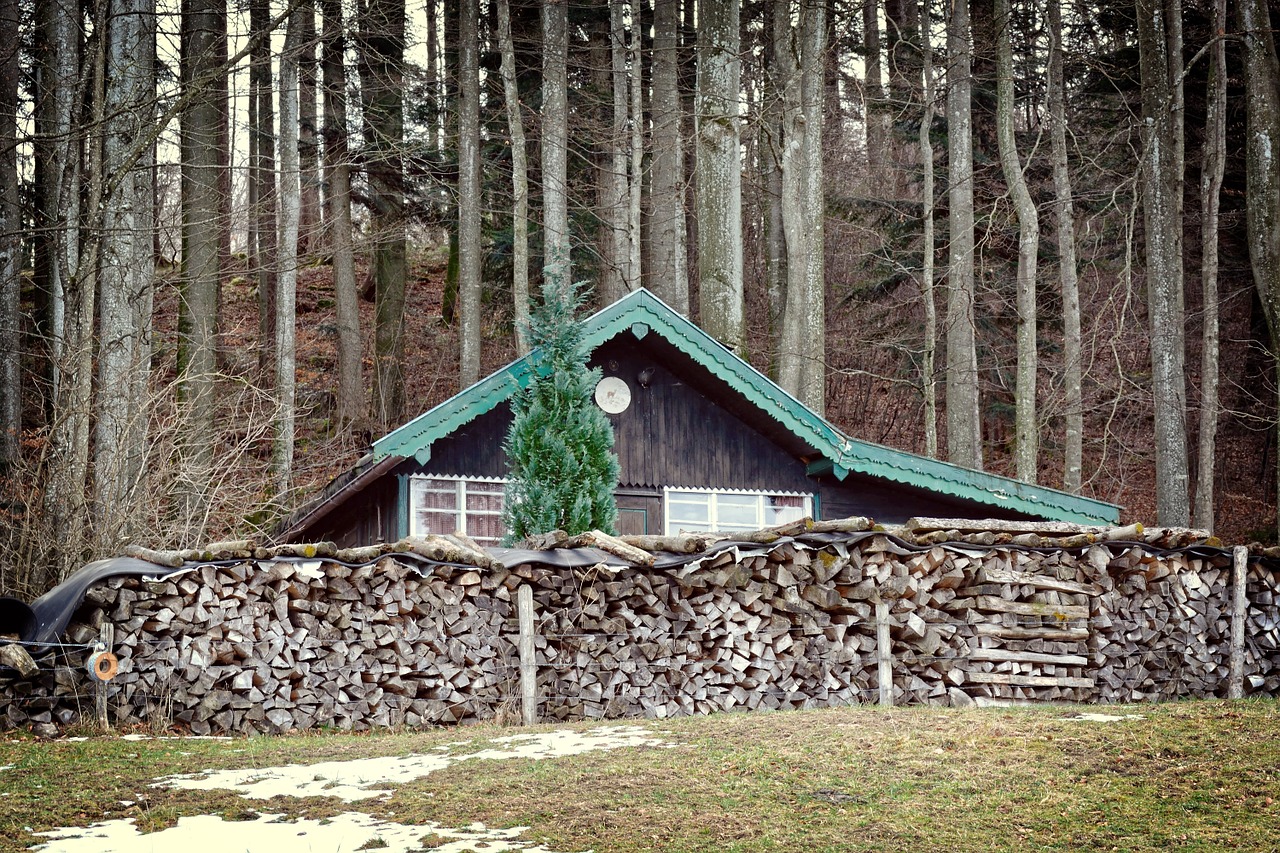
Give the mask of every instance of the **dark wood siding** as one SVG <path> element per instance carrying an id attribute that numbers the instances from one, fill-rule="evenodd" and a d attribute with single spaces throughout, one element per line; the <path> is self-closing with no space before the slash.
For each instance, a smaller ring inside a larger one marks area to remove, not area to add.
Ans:
<path id="1" fill-rule="evenodd" d="M 452 434 L 435 442 L 431 449 L 431 456 L 425 466 L 414 468 L 414 472 L 453 476 L 505 477 L 507 472 L 506 458 L 503 446 L 512 418 L 510 407 L 505 402 L 460 428 Z"/>
<path id="2" fill-rule="evenodd" d="M 609 416 L 614 428 L 621 473 L 620 486 L 632 487 L 682 486 L 812 492 L 815 484 L 805 473 L 805 464 L 720 405 L 648 353 L 642 343 L 627 334 L 599 348 L 591 362 L 607 376 L 621 377 L 632 389 L 632 403 L 625 412 Z M 504 403 L 433 444 L 430 460 L 419 470 L 442 475 L 505 477 L 506 459 L 502 447 L 511 419 L 510 407 Z M 638 378 L 645 373 L 647 388 Z"/>
<path id="3" fill-rule="evenodd" d="M 632 389 L 632 403 L 626 411 L 609 417 L 614 425 L 622 485 L 655 487 L 670 486 L 728 488 L 812 492 L 814 483 L 805 473 L 805 464 L 702 391 L 708 385 L 706 378 L 697 385 L 691 372 L 676 373 L 649 350 L 626 334 L 598 348 L 593 361 L 605 374 L 622 378 Z"/>
<path id="4" fill-rule="evenodd" d="M 978 518 L 1023 519 L 1031 517 L 923 490 L 851 473 L 842 482 L 832 477 L 823 477 L 819 489 L 820 514 L 825 518 L 843 518 L 853 516 L 870 517 L 881 523 L 902 523 L 914 516 L 926 516 L 952 518 Z"/>
<path id="5" fill-rule="evenodd" d="M 324 518 L 308 533 L 307 538 L 319 541 L 333 541 L 342 548 L 395 541 L 399 535 L 398 501 L 399 483 L 394 473 L 389 473 L 354 496 Z"/>

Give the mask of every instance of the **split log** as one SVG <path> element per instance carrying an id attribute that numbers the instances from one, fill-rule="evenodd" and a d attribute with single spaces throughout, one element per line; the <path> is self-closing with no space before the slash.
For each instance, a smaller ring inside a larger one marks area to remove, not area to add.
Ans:
<path id="1" fill-rule="evenodd" d="M 16 643 L 5 643 L 0 646 L 0 665 L 10 667 L 18 672 L 22 678 L 32 678 L 39 670 L 38 666 L 24 647 Z"/>
<path id="2" fill-rule="evenodd" d="M 338 549 L 335 543 L 328 541 L 314 543 L 282 544 L 266 548 L 259 547 L 254 549 L 254 556 L 258 559 L 270 559 L 276 557 L 318 558 L 335 557 Z"/>
<path id="3" fill-rule="evenodd" d="M 1014 585 L 1026 585 L 1036 588 L 1076 594 L 1095 596 L 1100 594 L 1101 590 L 1095 584 L 1083 584 L 1063 580 L 1047 575 L 1013 571 L 997 567 L 985 567 L 976 575 L 981 582 Z M 956 591 L 958 595 L 964 595 L 964 589 Z"/>
<path id="4" fill-rule="evenodd" d="M 1005 685 L 1013 685 L 1037 687 L 1094 687 L 1093 679 L 1075 676 L 1046 676 L 1024 675 L 1005 673 L 972 671 L 966 673 L 966 678 L 974 683 Z"/>
<path id="5" fill-rule="evenodd" d="M 1078 655 L 1055 655 L 1032 652 L 990 648 L 986 649 L 979 648 L 972 651 L 969 656 L 971 660 L 982 661 L 1026 663 L 1040 663 L 1064 666 L 1085 666 L 1089 663 L 1085 657 Z"/>
<path id="6" fill-rule="evenodd" d="M 813 521 L 809 529 L 812 533 L 834 533 L 839 532 L 848 533 L 869 531 L 875 529 L 875 522 L 870 518 L 858 516 L 852 516 L 847 518 Z"/>
<path id="7" fill-rule="evenodd" d="M 807 532 L 814 523 L 811 518 L 806 517 L 757 531 L 734 533 L 728 537 L 734 541 L 749 542 L 759 544 L 771 544 L 779 539 L 797 536 Z"/>
<path id="8" fill-rule="evenodd" d="M 153 563 L 157 565 L 172 568 L 181 567 L 186 561 L 182 552 L 169 550 L 165 551 L 154 550 L 131 544 L 123 548 L 125 556 Z"/>
<path id="9" fill-rule="evenodd" d="M 1101 541 L 1133 541 L 1140 540 L 1144 533 L 1144 527 L 1140 522 L 1123 527 L 1112 528 L 1101 533 L 1099 537 Z"/>
<path id="10" fill-rule="evenodd" d="M 1099 525 L 1089 525 L 1060 521 L 1024 521 L 985 519 L 981 520 L 925 517 L 912 517 L 903 527 L 913 533 L 927 533 L 933 531 L 956 531 L 960 533 L 983 533 L 1034 534 L 1044 537 L 1059 537 L 1086 534 L 1093 535 L 1104 541 L 1134 538 L 1142 533 L 1142 525 L 1136 524 L 1121 528 Z"/>
<path id="11" fill-rule="evenodd" d="M 502 564 L 488 555 L 457 544 L 441 536 L 429 534 L 421 537 L 415 536 L 407 537 L 398 541 L 395 546 L 396 550 L 418 554 L 438 562 L 459 564 L 488 569 L 502 568 Z"/>
<path id="12" fill-rule="evenodd" d="M 958 599 L 945 605 L 945 609 L 952 610 L 968 608 L 1026 616 L 1037 616 L 1061 621 L 1077 619 L 1087 619 L 1089 615 L 1089 608 L 1085 606 L 1064 605 L 1041 602 L 1026 602 L 1005 600 L 991 595 L 981 595 L 967 599 Z"/>
<path id="13" fill-rule="evenodd" d="M 620 539 L 597 530 L 593 530 L 573 537 L 567 540 L 567 547 L 594 547 L 616 556 L 625 561 L 634 565 L 649 567 L 654 565 L 655 559 L 653 555 L 632 545 Z"/>
<path id="14" fill-rule="evenodd" d="M 1039 639 L 1057 641 L 1075 641 L 1088 639 L 1090 632 L 1087 627 L 1040 627 L 1006 626 L 1000 623 L 979 623 L 972 626 L 977 635 L 996 637 L 1013 640 L 1024 640 Z"/>
<path id="15" fill-rule="evenodd" d="M 227 540 L 208 544 L 202 547 L 187 550 L 182 552 L 183 556 L 189 561 L 213 561 L 251 559 L 256 546 L 252 540 Z"/>
<path id="16" fill-rule="evenodd" d="M 486 553 L 484 547 L 461 531 L 455 530 L 453 534 L 446 535 L 445 538 L 454 543 L 478 553 Z"/>
<path id="17" fill-rule="evenodd" d="M 618 537 L 624 543 L 647 552 L 664 552 L 680 554 L 696 554 L 705 551 L 715 542 L 722 538 L 717 534 L 682 534 L 673 536 L 633 535 L 625 535 Z"/>
<path id="18" fill-rule="evenodd" d="M 337 550 L 333 557 L 338 560 L 345 563 L 365 563 L 375 561 L 381 557 L 394 552 L 395 548 L 395 543 L 380 543 L 378 544 Z"/>

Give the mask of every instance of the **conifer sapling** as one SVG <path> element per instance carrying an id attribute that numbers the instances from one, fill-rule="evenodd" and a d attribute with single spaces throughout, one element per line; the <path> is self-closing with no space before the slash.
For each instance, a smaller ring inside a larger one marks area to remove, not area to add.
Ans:
<path id="1" fill-rule="evenodd" d="M 513 420 L 504 445 L 508 460 L 508 478 L 503 513 L 507 544 L 559 528 L 572 535 L 593 529 L 613 534 L 617 516 L 614 494 L 619 476 L 612 424 L 591 398 L 600 376 L 600 369 L 588 369 L 583 327 L 576 315 L 584 300 L 579 284 L 566 283 L 549 268 L 545 274 L 540 303 L 532 310 L 528 329 L 534 372 L 530 385 L 512 398 Z"/>

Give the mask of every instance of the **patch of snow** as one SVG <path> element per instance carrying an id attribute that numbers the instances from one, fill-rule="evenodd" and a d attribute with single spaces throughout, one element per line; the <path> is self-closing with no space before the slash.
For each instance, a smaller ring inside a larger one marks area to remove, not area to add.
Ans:
<path id="1" fill-rule="evenodd" d="M 583 732 L 561 730 L 532 734 L 521 734 L 492 739 L 498 746 L 467 754 L 415 754 L 399 757 L 383 757 L 323 762 L 307 765 L 293 764 L 279 767 L 214 771 L 165 777 L 152 784 L 156 787 L 174 787 L 193 790 L 230 789 L 250 799 L 269 799 L 275 796 L 301 797 L 326 796 L 350 802 L 391 795 L 386 786 L 406 783 L 468 760 L 543 759 L 628 747 L 671 747 L 675 744 L 655 739 L 649 731 L 641 727 L 611 726 Z"/>
<path id="2" fill-rule="evenodd" d="M 1073 720 L 1099 722 L 1114 722 L 1128 720 L 1139 720 L 1144 719 L 1144 715 L 1138 714 L 1133 714 L 1117 715 L 1098 713 L 1076 713 L 1078 714 L 1068 715 L 1063 719 Z"/>
<path id="3" fill-rule="evenodd" d="M 434 835 L 446 842 L 431 849 L 437 853 L 458 853 L 479 849 L 489 853 L 552 853 L 545 848 L 519 839 L 528 828 L 490 829 L 479 823 L 460 829 L 445 828 L 433 823 L 415 826 L 383 821 L 361 813 L 347 813 L 320 820 L 302 819 L 291 821 L 282 815 L 259 815 L 255 820 L 229 821 L 213 815 L 180 818 L 177 825 L 148 835 L 138 831 L 132 818 L 97 823 L 85 828 L 62 828 L 34 834 L 51 840 L 31 849 L 45 853 L 98 853 L 106 849 L 118 853 L 158 853 L 181 849 L 185 853 L 221 853 L 228 850 L 270 853 L 289 853 L 319 850 L 341 852 L 375 848 L 390 853 L 407 853 L 422 850 L 422 837 Z"/>
<path id="4" fill-rule="evenodd" d="M 13 764 L 9 764 L 7 765 L 0 765 L 0 772 L 1 772 L 13 769 L 17 766 Z"/>

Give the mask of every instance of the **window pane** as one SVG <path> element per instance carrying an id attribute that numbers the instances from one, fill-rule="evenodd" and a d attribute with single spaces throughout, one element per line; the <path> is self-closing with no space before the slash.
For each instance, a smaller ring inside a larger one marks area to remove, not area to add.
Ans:
<path id="1" fill-rule="evenodd" d="M 467 534 L 481 545 L 497 545 L 505 532 L 499 515 L 469 515 L 467 517 Z"/>
<path id="2" fill-rule="evenodd" d="M 674 534 L 679 531 L 732 533 L 757 530 L 762 527 L 785 523 L 803 518 L 812 513 L 812 496 L 772 494 L 759 492 L 683 491 L 668 490 L 664 495 L 666 502 L 667 533 Z"/>
<path id="3" fill-rule="evenodd" d="M 452 482 L 435 485 L 439 481 L 428 481 L 415 489 L 417 505 L 424 508 L 440 509 L 444 508 L 457 509 L 457 484 Z"/>
<path id="4" fill-rule="evenodd" d="M 454 533 L 458 527 L 458 517 L 456 512 L 422 511 L 417 516 L 420 527 L 419 534 L 431 533 L 442 535 Z"/>
<path id="5" fill-rule="evenodd" d="M 757 529 L 760 525 L 758 512 L 759 506 L 759 497 L 754 495 L 728 494 L 717 495 L 717 526 L 721 529 Z"/>
<path id="6" fill-rule="evenodd" d="M 468 484 L 468 492 L 466 498 L 466 506 L 468 511 L 477 510 L 484 510 L 494 512 L 501 512 L 504 497 L 501 492 L 493 493 L 476 493 L 471 490 L 472 484 Z"/>
<path id="7" fill-rule="evenodd" d="M 806 500 L 804 496 L 794 495 L 771 495 L 766 497 L 765 524 L 769 526 L 783 524 L 803 518 L 806 514 Z"/>
<path id="8" fill-rule="evenodd" d="M 690 529 L 704 530 L 710 521 L 709 506 L 711 495 L 707 493 L 689 492 L 672 492 L 668 494 L 670 524 L 674 529 L 681 525 L 699 525 Z"/>

